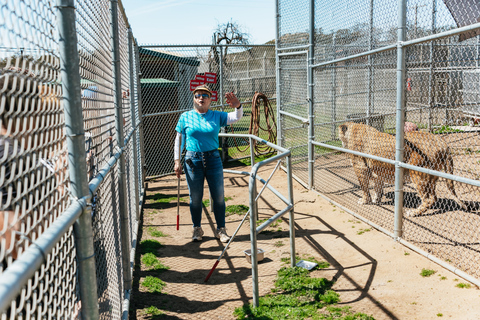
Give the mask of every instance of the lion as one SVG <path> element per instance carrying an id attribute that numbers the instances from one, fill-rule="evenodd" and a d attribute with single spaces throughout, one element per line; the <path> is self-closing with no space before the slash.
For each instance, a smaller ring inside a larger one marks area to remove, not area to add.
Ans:
<path id="1" fill-rule="evenodd" d="M 404 163 L 438 171 L 444 171 L 453 175 L 453 160 L 448 146 L 440 137 L 433 134 L 419 131 L 405 132 L 405 140 Z M 370 126 L 358 123 L 347 122 L 339 126 L 339 136 L 344 148 L 385 158 L 395 160 L 396 142 L 395 136 L 381 132 Z M 348 154 L 364 196 L 359 200 L 358 204 L 380 203 L 383 196 L 383 184 L 388 183 L 393 184 L 395 176 L 395 165 L 359 156 Z M 425 213 L 437 200 L 435 188 L 438 177 L 421 172 L 404 169 L 404 176 L 406 181 L 410 180 L 414 185 L 422 201 L 419 207 L 405 212 L 405 216 L 416 216 Z M 466 206 L 458 197 L 455 191 L 453 181 L 446 179 L 447 186 L 456 201 L 463 209 L 467 210 Z M 370 178 L 374 183 L 374 191 L 373 202 L 368 188 Z"/>

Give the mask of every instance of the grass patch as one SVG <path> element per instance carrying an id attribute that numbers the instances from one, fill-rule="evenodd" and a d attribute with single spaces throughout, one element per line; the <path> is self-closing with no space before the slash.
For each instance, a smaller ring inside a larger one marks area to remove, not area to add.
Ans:
<path id="1" fill-rule="evenodd" d="M 235 214 L 242 215 L 246 213 L 249 209 L 249 207 L 245 205 L 230 205 L 226 207 L 226 216 L 234 215 Z"/>
<path id="2" fill-rule="evenodd" d="M 161 294 L 163 289 L 166 285 L 166 283 L 160 279 L 156 277 L 151 276 L 147 276 L 141 284 L 144 287 L 148 290 L 148 292 L 156 294 Z"/>
<path id="3" fill-rule="evenodd" d="M 165 234 L 161 231 L 156 229 L 157 228 L 152 227 L 148 227 L 147 230 L 147 231 L 151 236 L 158 237 L 166 237 L 169 236 Z"/>
<path id="4" fill-rule="evenodd" d="M 432 133 L 437 134 L 451 133 L 456 132 L 462 132 L 462 130 L 456 129 L 454 129 L 449 126 L 441 126 L 441 127 L 433 131 L 432 132 Z"/>
<path id="5" fill-rule="evenodd" d="M 177 201 L 177 197 L 175 196 L 167 195 L 159 193 L 157 193 L 150 197 L 149 198 L 155 203 L 166 203 L 175 202 Z M 183 198 L 179 198 L 180 202 L 183 202 L 184 200 Z"/>
<path id="6" fill-rule="evenodd" d="M 423 277 L 428 277 L 436 273 L 436 271 L 435 270 L 427 269 L 423 268 L 420 274 Z"/>
<path id="7" fill-rule="evenodd" d="M 274 243 L 274 247 L 280 247 L 286 245 L 282 242 L 284 241 L 278 241 Z"/>
<path id="8" fill-rule="evenodd" d="M 149 268 L 151 268 L 149 270 L 161 271 L 170 269 L 170 267 L 163 265 L 157 258 L 154 253 L 146 253 L 146 254 L 142 256 L 141 260 L 144 265 Z"/>
<path id="9" fill-rule="evenodd" d="M 469 289 L 471 288 L 471 284 L 467 283 L 460 283 L 456 284 L 456 287 L 461 288 Z"/>
<path id="10" fill-rule="evenodd" d="M 144 309 L 143 311 L 145 315 L 147 315 L 151 316 L 151 319 L 159 319 L 162 317 L 158 317 L 164 315 L 164 312 L 156 307 L 155 306 L 151 306 L 149 307 Z"/>
<path id="11" fill-rule="evenodd" d="M 206 199 L 202 201 L 202 203 L 205 208 L 209 207 L 210 203 L 210 200 L 208 199 Z"/>
<path id="12" fill-rule="evenodd" d="M 334 282 L 328 280 L 324 278 L 311 278 L 308 270 L 298 267 L 290 268 L 284 267 L 278 271 L 274 289 L 272 289 L 272 293 L 259 298 L 259 307 L 255 308 L 251 304 L 236 308 L 233 314 L 239 319 L 290 319 L 294 320 L 313 319 L 341 319 L 340 317 L 351 314 L 350 309 L 344 308 L 328 308 L 340 301 L 338 293 L 334 292 L 331 288 Z M 363 318 L 358 317 L 356 313 L 351 319 L 361 319 L 368 320 L 373 318 L 368 316 Z"/>
<path id="13" fill-rule="evenodd" d="M 371 229 L 367 228 L 369 229 L 361 229 L 356 233 L 359 235 L 363 234 L 363 233 L 371 231 Z"/>
<path id="14" fill-rule="evenodd" d="M 282 222 L 281 219 L 277 219 L 268 226 L 270 228 L 274 228 L 278 227 L 281 222 Z M 261 219 L 256 221 L 257 226 L 259 226 L 268 220 L 269 219 Z"/>
<path id="15" fill-rule="evenodd" d="M 159 241 L 155 240 L 144 240 L 140 242 L 140 247 L 139 247 L 141 255 L 142 254 L 151 253 L 155 255 L 156 256 L 158 256 L 158 250 L 163 246 Z"/>

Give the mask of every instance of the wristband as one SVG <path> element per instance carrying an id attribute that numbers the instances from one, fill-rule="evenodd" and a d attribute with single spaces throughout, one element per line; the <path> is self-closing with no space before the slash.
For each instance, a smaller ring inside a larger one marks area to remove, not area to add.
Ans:
<path id="1" fill-rule="evenodd" d="M 235 109 L 240 109 L 242 106 L 241 102 L 238 108 Z"/>

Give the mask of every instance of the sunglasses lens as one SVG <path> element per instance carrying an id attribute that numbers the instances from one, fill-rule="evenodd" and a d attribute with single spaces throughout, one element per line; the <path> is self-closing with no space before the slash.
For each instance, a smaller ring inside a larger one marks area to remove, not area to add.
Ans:
<path id="1" fill-rule="evenodd" d="M 195 98 L 200 98 L 201 97 L 205 98 L 209 98 L 209 95 L 207 94 L 197 94 L 196 93 Z"/>

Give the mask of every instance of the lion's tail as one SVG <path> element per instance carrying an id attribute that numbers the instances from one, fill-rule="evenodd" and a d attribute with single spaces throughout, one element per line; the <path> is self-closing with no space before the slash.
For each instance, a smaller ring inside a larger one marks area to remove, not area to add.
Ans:
<path id="1" fill-rule="evenodd" d="M 453 174 L 454 167 L 453 158 L 451 154 L 449 149 L 447 148 L 444 159 L 445 159 L 445 169 L 446 173 Z M 455 201 L 465 210 L 468 210 L 467 207 L 463 201 L 459 199 L 456 193 L 454 186 L 453 180 L 447 179 L 446 180 L 447 186 L 450 191 L 454 197 Z"/>

